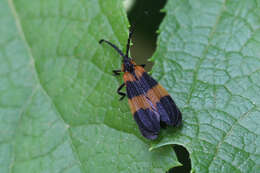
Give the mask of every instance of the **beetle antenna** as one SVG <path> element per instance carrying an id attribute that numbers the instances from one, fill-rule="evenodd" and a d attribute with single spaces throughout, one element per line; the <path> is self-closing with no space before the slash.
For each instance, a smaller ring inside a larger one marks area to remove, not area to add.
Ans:
<path id="1" fill-rule="evenodd" d="M 101 44 L 104 42 L 108 44 L 112 47 L 124 58 L 125 56 L 121 50 L 116 46 L 110 42 L 106 40 L 102 39 L 98 42 Z"/>
<path id="2" fill-rule="evenodd" d="M 131 43 L 130 44 L 131 40 L 131 38 L 133 33 L 130 29 L 129 31 L 129 35 L 126 49 L 126 56 L 129 57 L 128 53 L 129 54 L 130 45 Z"/>

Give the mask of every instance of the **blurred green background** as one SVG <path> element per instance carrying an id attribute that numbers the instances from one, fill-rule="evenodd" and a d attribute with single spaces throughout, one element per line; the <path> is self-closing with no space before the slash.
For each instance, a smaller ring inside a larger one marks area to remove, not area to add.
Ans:
<path id="1" fill-rule="evenodd" d="M 158 36 L 157 31 L 165 15 L 165 14 L 162 10 L 166 4 L 166 0 L 124 0 L 124 5 L 126 9 L 131 27 L 134 30 L 131 49 L 131 55 L 134 60 L 139 64 L 146 64 L 145 70 L 150 71 L 154 63 L 147 61 L 153 54 L 156 48 L 156 41 Z M 179 161 L 184 165 L 181 167 L 176 167 L 170 170 L 169 169 L 169 173 L 186 173 L 190 172 L 191 168 L 191 164 L 189 158 L 189 154 L 185 148 L 177 145 L 172 147 L 177 154 Z"/>
<path id="2" fill-rule="evenodd" d="M 152 55 L 154 53 L 156 46 L 156 42 L 157 36 L 156 31 L 158 30 L 159 26 L 165 15 L 166 14 L 159 11 L 164 7 L 165 3 L 166 5 L 166 0 L 156 1 L 158 0 L 126 0 L 125 6 L 128 13 L 128 17 L 131 27 L 134 32 L 132 42 L 133 44 L 131 48 L 131 56 L 136 60 L 137 64 L 145 64 L 147 65 L 146 69 L 149 70 L 151 69 L 153 64 L 147 61 Z"/>

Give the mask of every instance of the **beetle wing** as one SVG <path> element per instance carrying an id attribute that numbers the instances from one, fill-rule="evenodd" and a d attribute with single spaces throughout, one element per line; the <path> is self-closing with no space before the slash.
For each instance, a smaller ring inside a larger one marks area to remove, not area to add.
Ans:
<path id="1" fill-rule="evenodd" d="M 136 66 L 134 73 L 125 72 L 123 77 L 126 85 L 128 100 L 131 111 L 134 116 L 135 121 L 136 121 L 143 136 L 149 139 L 156 139 L 159 133 L 161 127 L 160 122 L 164 123 L 171 126 L 176 126 L 180 124 L 181 120 L 181 113 L 172 99 L 169 95 L 167 91 L 150 76 L 147 74 L 141 66 Z"/>
<path id="2" fill-rule="evenodd" d="M 172 126 L 177 126 L 181 124 L 182 119 L 182 115 L 180 111 L 171 97 L 166 90 L 149 75 L 145 72 L 143 68 L 139 66 L 137 66 L 135 70 L 135 74 L 137 75 L 140 80 L 140 84 L 141 86 L 145 86 L 145 88 L 150 88 L 144 91 L 144 92 L 146 96 L 152 103 L 155 107 L 160 116 L 160 120 L 166 124 Z"/>
<path id="3" fill-rule="evenodd" d="M 157 110 L 160 115 L 160 120 L 166 124 L 170 126 L 179 126 L 181 123 L 182 119 L 182 115 L 180 111 L 171 97 L 165 89 L 159 84 L 150 90 L 149 90 L 147 94 L 148 96 L 156 107 Z"/>

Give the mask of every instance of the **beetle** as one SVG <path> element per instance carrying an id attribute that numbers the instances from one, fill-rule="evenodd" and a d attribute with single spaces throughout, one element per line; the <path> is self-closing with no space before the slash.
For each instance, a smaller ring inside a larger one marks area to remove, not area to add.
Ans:
<path id="1" fill-rule="evenodd" d="M 119 54 L 122 58 L 122 66 L 120 70 L 113 70 L 114 75 L 120 75 L 121 72 L 123 72 L 123 77 L 124 83 L 117 88 L 117 93 L 121 96 L 120 101 L 127 95 L 130 109 L 139 128 L 143 136 L 148 139 L 153 140 L 157 138 L 159 134 L 161 128 L 167 126 L 180 126 L 182 121 L 182 114 L 171 97 L 165 89 L 143 69 L 145 65 L 137 65 L 131 57 L 129 57 L 130 42 L 131 40 L 132 32 L 130 31 L 127 43 L 126 50 L 125 54 L 116 46 L 112 43 L 106 40 L 102 39 L 99 42 L 100 44 L 105 43 L 109 45 L 115 49 Z M 126 93 L 121 92 L 121 89 L 126 85 Z"/>

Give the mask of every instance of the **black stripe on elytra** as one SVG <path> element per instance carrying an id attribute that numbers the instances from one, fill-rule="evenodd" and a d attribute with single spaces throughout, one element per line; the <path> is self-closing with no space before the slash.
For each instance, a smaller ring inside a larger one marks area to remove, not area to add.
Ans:
<path id="1" fill-rule="evenodd" d="M 134 114 L 134 118 L 135 120 L 138 125 L 140 132 L 141 130 L 142 135 L 148 139 L 152 139 L 150 140 L 156 139 L 159 133 L 160 129 L 160 119 L 159 114 L 155 113 L 155 112 L 148 108 L 146 109 L 141 109 L 137 110 Z"/>
<path id="2" fill-rule="evenodd" d="M 156 80 L 155 80 L 145 72 L 144 72 L 140 78 L 138 80 L 134 81 L 127 81 L 126 84 L 126 89 L 128 98 L 130 99 L 136 96 L 142 95 L 146 93 L 149 90 L 158 84 Z"/>
<path id="3" fill-rule="evenodd" d="M 160 115 L 160 121 L 164 122 L 166 125 L 173 126 L 179 126 L 181 123 L 182 119 L 182 115 L 180 111 L 174 102 L 172 98 L 168 95 L 163 97 L 162 97 L 158 103 L 156 103 L 157 111 Z"/>

